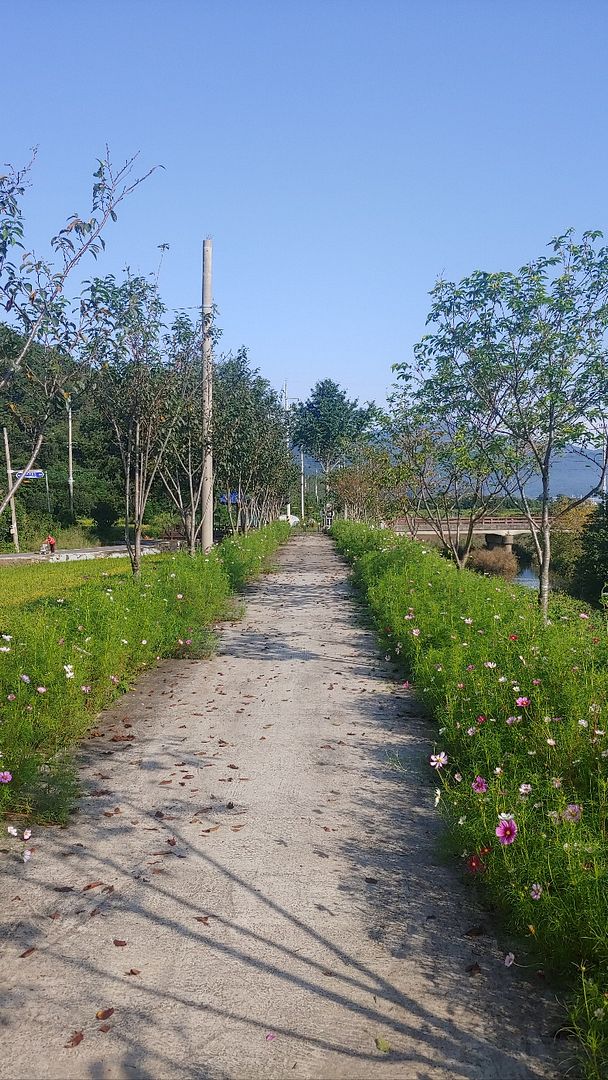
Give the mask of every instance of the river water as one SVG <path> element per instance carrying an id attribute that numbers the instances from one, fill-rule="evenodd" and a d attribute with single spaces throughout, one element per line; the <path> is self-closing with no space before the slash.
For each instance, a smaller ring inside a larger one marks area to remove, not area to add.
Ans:
<path id="1" fill-rule="evenodd" d="M 539 576 L 531 565 L 526 567 L 522 568 L 513 580 L 516 583 L 534 589 L 538 589 L 539 585 Z"/>

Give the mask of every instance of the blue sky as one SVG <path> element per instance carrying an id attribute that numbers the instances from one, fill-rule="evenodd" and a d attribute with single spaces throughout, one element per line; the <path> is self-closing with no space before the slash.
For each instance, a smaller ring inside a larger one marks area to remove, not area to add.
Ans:
<path id="1" fill-rule="evenodd" d="M 361 399 L 382 399 L 391 381 L 391 364 L 407 359 L 424 329 L 429 290 L 438 274 L 460 277 L 476 268 L 512 269 L 541 252 L 548 239 L 568 228 L 606 228 L 608 86 L 605 74 L 608 16 L 606 0 L 415 0 L 107 0 L 103 5 L 74 0 L 33 0 L 4 7 L 2 160 L 21 164 L 35 144 L 40 147 L 26 206 L 29 240 L 40 251 L 69 212 L 85 209 L 94 162 L 107 140 L 117 161 L 139 150 L 142 169 L 159 162 L 164 165 L 125 205 L 106 237 L 108 247 L 99 272 L 155 271 L 161 242 L 170 244 L 160 279 L 164 298 L 172 308 L 200 304 L 201 243 L 206 234 L 214 237 L 214 290 L 225 349 L 248 344 L 253 361 L 277 387 L 287 379 L 290 395 L 304 398 L 315 380 L 330 375 Z"/>

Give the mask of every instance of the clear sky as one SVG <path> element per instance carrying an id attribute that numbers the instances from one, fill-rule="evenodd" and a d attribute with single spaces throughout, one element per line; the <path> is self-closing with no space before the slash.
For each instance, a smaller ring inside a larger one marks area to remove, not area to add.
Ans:
<path id="1" fill-rule="evenodd" d="M 607 229 L 608 5 L 605 0 L 125 0 L 38 0 L 2 5 L 1 160 L 22 164 L 33 144 L 40 146 L 26 209 L 30 241 L 41 251 L 68 213 L 85 210 L 94 163 L 107 140 L 116 161 L 140 150 L 141 167 L 164 165 L 125 205 L 106 237 L 108 248 L 97 272 L 155 271 L 161 242 L 170 244 L 159 281 L 168 306 L 185 307 L 200 303 L 201 242 L 206 235 L 214 237 L 214 291 L 225 350 L 247 344 L 254 362 L 277 387 L 287 379 L 290 396 L 305 397 L 315 380 L 330 375 L 361 399 L 382 399 L 392 379 L 391 364 L 406 359 L 424 330 L 429 290 L 439 272 L 453 279 L 478 268 L 510 269 L 541 253 L 549 238 L 569 227 Z"/>

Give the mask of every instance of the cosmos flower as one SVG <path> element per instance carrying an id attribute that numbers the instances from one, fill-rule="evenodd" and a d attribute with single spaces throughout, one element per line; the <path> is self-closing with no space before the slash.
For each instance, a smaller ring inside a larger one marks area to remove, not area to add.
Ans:
<path id="1" fill-rule="evenodd" d="M 443 750 L 438 754 L 434 754 L 430 756 L 430 763 L 432 767 L 438 770 L 445 766 L 448 762 L 448 758 L 447 754 Z"/>
<path id="2" fill-rule="evenodd" d="M 488 788 L 488 783 L 486 779 L 479 775 L 475 777 L 475 778 L 472 784 L 472 790 L 476 793 L 483 793 L 487 792 Z"/>
<path id="3" fill-rule="evenodd" d="M 499 823 L 495 830 L 496 835 L 503 846 L 509 845 L 513 843 L 517 835 L 518 829 L 517 825 L 513 817 L 507 814 L 501 814 Z"/>

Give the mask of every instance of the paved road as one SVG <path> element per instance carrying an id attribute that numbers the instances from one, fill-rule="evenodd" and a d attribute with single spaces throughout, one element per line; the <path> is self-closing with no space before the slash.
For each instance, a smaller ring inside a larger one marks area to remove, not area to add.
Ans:
<path id="1" fill-rule="evenodd" d="M 0 1076 L 15 1078 L 149 1078 L 153 1080 L 272 1078 L 442 1080 L 520 1080 L 558 1075 L 556 1050 L 547 1032 L 557 1025 L 539 980 L 528 983 L 522 970 L 503 966 L 506 942 L 462 936 L 472 926 L 492 921 L 480 913 L 455 867 L 441 863 L 437 851 L 438 822 L 428 778 L 429 727 L 419 719 L 413 698 L 393 681 L 350 597 L 346 569 L 323 536 L 294 538 L 280 554 L 280 568 L 249 590 L 245 620 L 224 629 L 220 652 L 211 662 L 166 661 L 106 714 L 81 755 L 85 796 L 69 830 L 36 831 L 34 856 L 26 866 L 12 854 L 2 854 L 3 972 L 6 990 Z M 402 758 L 402 775 L 389 766 L 395 754 Z M 465 968 L 477 960 L 482 973 L 470 976 Z M 389 1054 L 377 1048 L 376 1039 L 388 1041 Z M 95 1012 L 114 1009 L 104 1022 Z"/>

